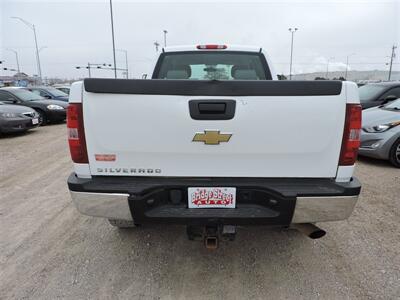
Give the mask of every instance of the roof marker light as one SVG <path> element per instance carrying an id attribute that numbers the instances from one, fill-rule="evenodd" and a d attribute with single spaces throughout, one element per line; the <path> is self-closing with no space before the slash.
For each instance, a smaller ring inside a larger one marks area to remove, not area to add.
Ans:
<path id="1" fill-rule="evenodd" d="M 227 47 L 227 45 L 221 45 L 209 44 L 207 45 L 197 45 L 197 49 L 203 50 L 218 49 L 226 49 Z"/>

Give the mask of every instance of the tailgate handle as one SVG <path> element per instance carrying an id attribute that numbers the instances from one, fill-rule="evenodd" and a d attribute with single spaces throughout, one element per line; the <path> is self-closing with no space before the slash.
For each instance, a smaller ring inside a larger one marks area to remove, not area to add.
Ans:
<path id="1" fill-rule="evenodd" d="M 225 113 L 226 108 L 226 104 L 224 103 L 209 103 L 205 102 L 203 103 L 199 103 L 198 106 L 200 115 L 201 114 L 221 114 Z"/>
<path id="2" fill-rule="evenodd" d="M 192 119 L 199 120 L 228 120 L 233 118 L 235 113 L 236 104 L 236 100 L 189 100 L 189 109 Z"/>

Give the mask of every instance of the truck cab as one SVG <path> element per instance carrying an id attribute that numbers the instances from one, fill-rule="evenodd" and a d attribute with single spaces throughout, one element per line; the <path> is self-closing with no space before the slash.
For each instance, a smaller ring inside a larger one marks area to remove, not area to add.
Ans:
<path id="1" fill-rule="evenodd" d="M 160 55 L 153 72 L 152 79 L 175 79 L 198 80 L 278 80 L 277 76 L 273 68 L 269 58 L 262 48 L 254 46 L 245 46 L 229 45 L 229 49 L 227 45 L 199 45 L 195 46 L 184 46 L 166 47 Z"/>

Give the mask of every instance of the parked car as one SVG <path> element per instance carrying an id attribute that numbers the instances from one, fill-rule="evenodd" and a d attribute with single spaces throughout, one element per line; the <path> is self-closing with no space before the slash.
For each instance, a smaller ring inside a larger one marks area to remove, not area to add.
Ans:
<path id="1" fill-rule="evenodd" d="M 23 132 L 36 127 L 39 125 L 39 114 L 33 109 L 29 107 L 24 106 L 8 105 L 0 101 L 0 135 L 4 133 L 12 133 Z"/>
<path id="2" fill-rule="evenodd" d="M 47 99 L 58 100 L 66 102 L 68 102 L 68 94 L 67 94 L 56 88 L 48 86 L 37 86 L 33 87 L 30 87 L 24 88 L 42 97 Z"/>
<path id="3" fill-rule="evenodd" d="M 70 86 L 68 85 L 53 85 L 53 87 L 63 92 L 68 95 L 69 95 L 70 91 Z"/>
<path id="4" fill-rule="evenodd" d="M 49 122 L 58 122 L 66 120 L 66 109 L 69 104 L 63 101 L 54 100 L 50 100 L 42 97 L 23 88 L 17 87 L 5 87 L 0 89 L 0 101 L 6 104 L 16 105 L 20 105 L 30 107 L 34 109 L 38 112 L 39 116 L 39 123 L 44 125 Z"/>
<path id="5" fill-rule="evenodd" d="M 359 152 L 360 155 L 381 159 L 388 160 L 395 166 L 400 168 L 400 99 L 378 107 L 368 109 L 363 111 L 361 138 L 361 146 Z"/>
<path id="6" fill-rule="evenodd" d="M 397 99 L 400 98 L 400 81 L 395 82 L 387 82 L 368 84 L 359 87 L 360 100 L 362 108 L 365 109 L 378 106 Z"/>
<path id="7" fill-rule="evenodd" d="M 352 175 L 360 141 L 361 109 L 357 85 L 347 81 L 300 81 L 278 80 L 270 60 L 262 48 L 224 45 L 197 45 L 177 47 L 166 47 L 160 55 L 151 80 L 103 79 L 89 78 L 72 84 L 67 124 L 71 157 L 74 163 L 74 171 L 67 180 L 74 204 L 82 214 L 107 218 L 113 226 L 127 227 L 154 222 L 187 225 L 188 238 L 203 237 L 206 247 L 215 248 L 218 244 L 218 238 L 225 233 L 233 239 L 236 225 L 265 225 L 297 228 L 311 238 L 320 238 L 326 233 L 315 225 L 316 222 L 345 220 L 350 216 L 359 196 L 361 183 Z"/>

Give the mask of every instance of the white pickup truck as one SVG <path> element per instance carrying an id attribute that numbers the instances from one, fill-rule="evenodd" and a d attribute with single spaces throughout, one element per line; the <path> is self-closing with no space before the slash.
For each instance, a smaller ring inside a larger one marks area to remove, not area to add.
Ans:
<path id="1" fill-rule="evenodd" d="M 189 237 L 201 236 L 209 247 L 216 246 L 219 235 L 234 235 L 236 225 L 264 225 L 294 227 L 313 238 L 321 237 L 326 233 L 314 225 L 315 222 L 342 220 L 350 217 L 362 187 L 358 180 L 352 176 L 360 142 L 361 112 L 357 87 L 354 83 L 335 81 L 278 81 L 268 57 L 260 48 L 223 45 L 200 45 L 165 48 L 159 57 L 151 80 L 103 79 L 86 79 L 71 85 L 67 122 L 69 145 L 75 171 L 68 177 L 68 184 L 74 204 L 82 214 L 107 218 L 114 226 L 125 227 L 154 222 L 187 225 Z"/>

